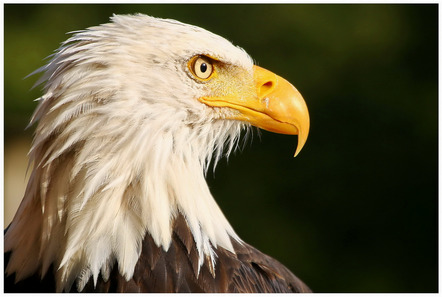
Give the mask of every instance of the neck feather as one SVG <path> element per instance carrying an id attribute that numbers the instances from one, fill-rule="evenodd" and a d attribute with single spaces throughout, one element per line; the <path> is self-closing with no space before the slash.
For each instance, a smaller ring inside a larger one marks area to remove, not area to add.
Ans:
<path id="1" fill-rule="evenodd" d="M 98 107 L 82 106 L 81 116 L 72 121 L 72 116 L 53 109 L 40 120 L 30 155 L 34 165 L 24 199 L 5 237 L 5 251 L 12 251 L 11 259 L 7 269 L 8 273 L 16 273 L 17 281 L 39 271 L 43 276 L 52 264 L 56 270 L 58 290 L 68 290 L 75 281 L 80 291 L 91 276 L 96 281 L 100 272 L 105 280 L 116 261 L 121 274 L 127 279 L 131 278 L 141 252 L 141 242 L 148 232 L 157 245 L 167 251 L 171 242 L 172 224 L 178 214 L 182 214 L 191 230 L 199 255 L 199 266 L 209 260 L 214 267 L 216 259 L 213 249 L 219 246 L 233 252 L 231 238 L 240 241 L 213 198 L 205 181 L 204 174 L 211 160 L 217 161 L 222 155 L 224 144 L 227 143 L 227 155 L 235 147 L 243 125 L 232 121 L 213 121 L 207 126 L 180 125 L 176 127 L 167 124 L 173 116 L 177 123 L 186 121 L 189 115 L 163 114 L 161 118 L 147 118 L 132 114 L 128 123 L 126 114 L 94 122 L 90 118 L 106 112 Z M 51 110 L 42 103 L 35 114 L 42 113 L 42 109 Z"/>

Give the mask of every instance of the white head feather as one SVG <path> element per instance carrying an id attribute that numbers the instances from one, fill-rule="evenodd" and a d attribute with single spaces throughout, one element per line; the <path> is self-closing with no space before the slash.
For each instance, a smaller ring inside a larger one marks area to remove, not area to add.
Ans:
<path id="1" fill-rule="evenodd" d="M 187 68 L 188 59 L 199 54 L 208 55 L 226 63 L 239 67 L 251 75 L 253 63 L 246 53 L 223 38 L 197 27 L 170 20 L 159 19 L 141 15 L 111 17 L 113 22 L 77 32 L 61 46 L 47 65 L 35 72 L 45 72 L 37 83 L 45 83 L 44 93 L 31 121 L 38 124 L 30 155 L 34 165 L 23 201 L 5 237 L 5 251 L 13 251 L 7 271 L 20 279 L 40 270 L 43 276 L 52 263 L 57 269 L 58 290 L 68 290 L 76 279 L 78 288 L 82 289 L 91 276 L 96 280 L 100 272 L 107 278 L 114 262 L 118 263 L 120 273 L 127 279 L 131 278 L 141 251 L 141 243 L 147 231 L 157 244 L 167 250 L 171 241 L 171 224 L 178 211 L 184 215 L 194 237 L 200 256 L 200 266 L 207 256 L 215 263 L 215 255 L 211 247 L 220 246 L 233 252 L 231 238 L 240 241 L 212 197 L 204 178 L 204 172 L 212 159 L 219 160 L 226 143 L 228 155 L 235 146 L 241 131 L 246 125 L 236 121 L 223 120 L 219 110 L 208 107 L 196 99 L 209 93 L 207 86 L 192 79 Z"/>

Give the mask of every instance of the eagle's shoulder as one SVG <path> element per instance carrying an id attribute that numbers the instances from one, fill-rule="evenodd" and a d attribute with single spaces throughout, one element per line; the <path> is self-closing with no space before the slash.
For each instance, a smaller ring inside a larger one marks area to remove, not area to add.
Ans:
<path id="1" fill-rule="evenodd" d="M 233 279 L 234 291 L 243 293 L 250 292 L 257 292 L 282 293 L 287 292 L 289 293 L 302 292 L 306 293 L 311 291 L 305 284 L 288 269 L 278 261 L 244 242 L 241 244 L 237 243 L 234 245 L 237 257 L 241 264 L 240 268 L 235 272 Z"/>

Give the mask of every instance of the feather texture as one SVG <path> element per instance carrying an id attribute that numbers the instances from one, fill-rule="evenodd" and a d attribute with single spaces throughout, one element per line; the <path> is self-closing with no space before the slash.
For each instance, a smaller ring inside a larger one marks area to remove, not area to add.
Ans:
<path id="1" fill-rule="evenodd" d="M 157 246 L 152 237 L 148 235 L 143 239 L 141 255 L 136 265 L 133 277 L 127 281 L 119 272 L 119 268 L 114 267 L 106 279 L 101 273 L 96 280 L 90 279 L 82 288 L 81 292 L 91 292 L 108 293 L 112 292 L 127 293 L 151 292 L 162 293 L 187 292 L 230 293 L 248 293 L 252 292 L 271 293 L 281 293 L 310 292 L 309 288 L 286 268 L 277 261 L 246 244 L 233 241 L 233 253 L 221 247 L 214 249 L 217 255 L 217 263 L 212 274 L 211 261 L 205 261 L 201 267 L 194 266 L 198 261 L 198 254 L 196 245 L 186 221 L 181 214 L 174 220 L 171 245 L 167 252 Z M 32 280 L 27 280 L 20 284 L 20 288 L 33 292 L 49 292 L 54 288 L 54 284 L 50 284 L 53 275 L 49 274 L 42 281 L 49 284 L 44 289 L 38 287 L 31 291 Z M 14 290 L 18 286 L 13 286 L 11 278 L 6 278 L 5 287 Z M 71 292 L 76 292 L 78 288 L 73 288 Z M 200 270 L 199 274 L 196 270 Z"/>

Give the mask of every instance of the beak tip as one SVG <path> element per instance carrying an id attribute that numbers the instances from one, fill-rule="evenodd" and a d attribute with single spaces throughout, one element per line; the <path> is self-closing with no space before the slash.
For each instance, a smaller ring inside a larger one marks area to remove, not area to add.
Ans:
<path id="1" fill-rule="evenodd" d="M 295 152 L 294 157 L 297 157 L 301 150 L 301 147 L 298 146 Z"/>
<path id="2" fill-rule="evenodd" d="M 304 146 L 306 142 L 307 138 L 307 135 L 305 135 L 305 136 L 300 133 L 298 135 L 298 144 L 295 152 L 294 157 L 297 157 L 300 152 Z"/>

